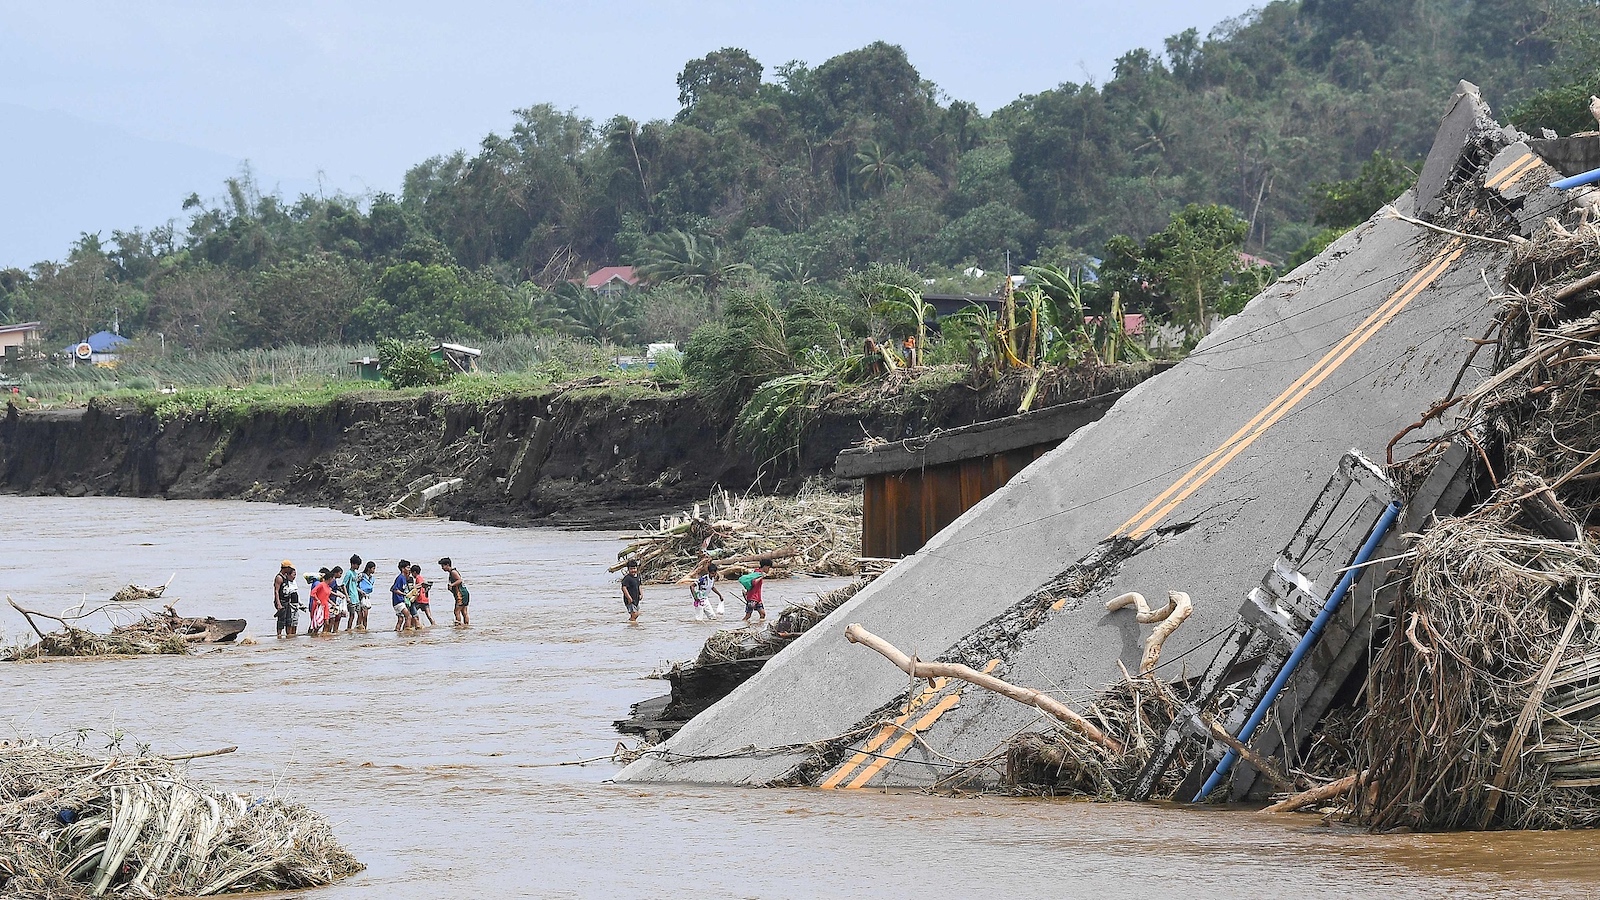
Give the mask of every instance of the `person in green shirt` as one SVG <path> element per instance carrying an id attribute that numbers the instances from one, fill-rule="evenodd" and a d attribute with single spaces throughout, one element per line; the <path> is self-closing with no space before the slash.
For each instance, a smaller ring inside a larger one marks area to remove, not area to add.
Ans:
<path id="1" fill-rule="evenodd" d="M 765 578 L 770 574 L 773 564 L 772 559 L 762 559 L 758 569 L 738 578 L 744 592 L 745 610 L 744 623 L 748 625 L 752 615 L 759 614 L 760 621 L 764 622 L 766 618 L 762 596 L 762 588 Z"/>

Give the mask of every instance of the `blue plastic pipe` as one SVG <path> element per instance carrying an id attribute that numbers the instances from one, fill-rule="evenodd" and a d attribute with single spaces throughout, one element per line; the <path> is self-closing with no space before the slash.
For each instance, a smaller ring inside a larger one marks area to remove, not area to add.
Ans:
<path id="1" fill-rule="evenodd" d="M 1550 183 L 1550 188 L 1565 190 L 1594 183 L 1600 182 L 1600 167 L 1583 173 Z"/>
<path id="2" fill-rule="evenodd" d="M 1330 594 L 1323 607 L 1295 648 L 1237 736 L 1238 742 L 1247 743 L 1304 657 L 1316 643 L 1368 562 L 1392 526 L 1402 506 L 1396 501 L 1391 503 L 1379 519 L 1352 563 Z M 1237 753 L 1230 749 L 1191 802 L 1202 802 L 1228 774 L 1238 758 Z"/>

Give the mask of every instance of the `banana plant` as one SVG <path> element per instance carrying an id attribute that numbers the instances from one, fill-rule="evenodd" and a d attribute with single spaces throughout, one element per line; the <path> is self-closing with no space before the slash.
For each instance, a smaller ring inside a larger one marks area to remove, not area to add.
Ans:
<path id="1" fill-rule="evenodd" d="M 915 322 L 916 334 L 916 345 L 913 349 L 909 363 L 913 366 L 921 365 L 927 339 L 927 321 L 930 315 L 935 315 L 934 307 L 923 299 L 921 293 L 902 285 L 887 284 L 883 285 L 889 295 L 889 298 L 880 301 L 872 307 L 872 312 L 886 317 L 896 315 L 911 319 Z"/>

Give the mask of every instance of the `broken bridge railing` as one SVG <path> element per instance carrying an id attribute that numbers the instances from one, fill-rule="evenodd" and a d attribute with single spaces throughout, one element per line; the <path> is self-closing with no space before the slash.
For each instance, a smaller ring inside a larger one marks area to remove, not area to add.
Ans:
<path id="1" fill-rule="evenodd" d="M 1397 552 L 1404 532 L 1420 529 L 1423 519 L 1437 507 L 1459 503 L 1469 484 L 1466 451 L 1454 446 L 1445 452 L 1402 510 L 1388 477 L 1355 449 L 1345 455 L 1298 528 L 1255 589 L 1251 590 L 1217 653 L 1133 784 L 1130 799 L 1149 799 L 1185 741 L 1204 743 L 1206 750 L 1181 783 L 1175 797 L 1205 799 L 1231 774 L 1229 800 L 1257 798 L 1268 792 L 1258 770 L 1212 734 L 1212 721 L 1204 714 L 1231 692 L 1238 695 L 1218 725 L 1258 759 L 1292 758 L 1367 652 L 1376 606 L 1375 578 L 1363 578 L 1371 557 L 1380 560 Z"/>

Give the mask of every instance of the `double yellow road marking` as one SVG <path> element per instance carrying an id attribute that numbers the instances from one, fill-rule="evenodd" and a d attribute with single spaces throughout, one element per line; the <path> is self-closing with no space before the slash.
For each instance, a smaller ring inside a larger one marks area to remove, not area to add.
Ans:
<path id="1" fill-rule="evenodd" d="M 961 697 L 959 689 L 941 698 L 913 724 L 907 726 L 910 717 L 948 685 L 950 679 L 936 678 L 929 681 L 919 693 L 909 700 L 898 717 L 880 727 L 864 747 L 818 786 L 824 790 L 862 788 L 884 767 L 905 752 L 913 743 L 917 734 L 925 731 L 947 712 L 959 704 Z M 991 672 L 999 665 L 999 659 L 989 661 L 982 671 Z"/>
<path id="2" fill-rule="evenodd" d="M 1112 536 L 1121 535 L 1136 540 L 1147 534 L 1178 506 L 1285 416 L 1450 267 L 1464 252 L 1464 247 L 1457 238 L 1444 247 L 1433 259 L 1392 294 L 1358 326 L 1223 443 L 1115 530 Z"/>
<path id="3" fill-rule="evenodd" d="M 1454 239 L 1315 363 L 1225 441 L 1113 532 L 1137 540 L 1150 532 L 1177 507 L 1290 412 L 1455 263 L 1466 250 L 1459 239 Z M 899 716 L 879 728 L 864 746 L 820 784 L 821 789 L 859 789 L 911 746 L 917 736 L 960 702 L 960 689 L 942 697 L 909 727 L 910 718 L 948 686 L 946 679 L 934 679 L 907 702 Z M 1532 161 L 1520 159 L 1490 181 L 1490 187 L 1509 182 L 1527 171 L 1538 158 L 1528 155 Z M 1000 660 L 991 660 L 984 671 L 995 669 Z M 1053 604 L 1058 610 L 1065 600 Z"/>
<path id="4" fill-rule="evenodd" d="M 1541 162 L 1540 158 L 1531 152 L 1525 152 L 1499 173 L 1486 181 L 1485 187 L 1496 190 L 1510 185 L 1518 181 Z"/>

